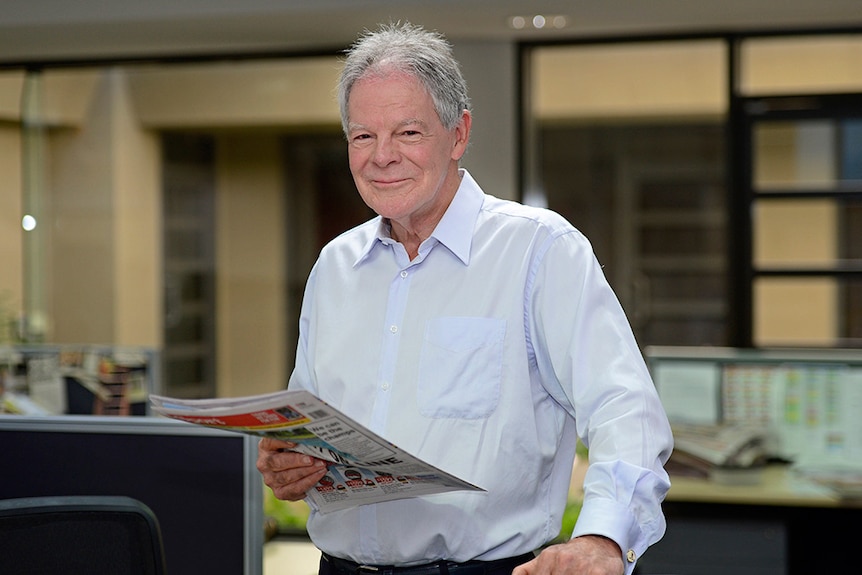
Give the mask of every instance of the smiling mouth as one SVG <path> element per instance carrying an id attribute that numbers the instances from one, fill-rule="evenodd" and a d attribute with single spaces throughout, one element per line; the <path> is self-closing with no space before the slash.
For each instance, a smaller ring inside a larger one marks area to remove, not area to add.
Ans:
<path id="1" fill-rule="evenodd" d="M 405 178 L 399 178 L 397 179 L 372 179 L 370 180 L 372 184 L 378 186 L 389 187 L 401 184 L 408 180 Z"/>

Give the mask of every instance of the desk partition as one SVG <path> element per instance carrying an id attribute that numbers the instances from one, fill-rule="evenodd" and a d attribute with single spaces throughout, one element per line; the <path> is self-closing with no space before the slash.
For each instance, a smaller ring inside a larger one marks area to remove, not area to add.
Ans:
<path id="1" fill-rule="evenodd" d="M 124 495 L 140 500 L 155 512 L 162 530 L 168 573 L 183 574 L 203 573 L 218 575 L 258 575 L 262 572 L 263 522 L 262 481 L 255 467 L 257 439 L 252 437 L 154 417 L 63 416 L 41 417 L 3 415 L 0 419 L 0 443 L 3 455 L 3 471 L 0 475 L 0 498 L 58 495 Z M 50 542 L 46 542 L 46 552 L 50 552 Z"/>

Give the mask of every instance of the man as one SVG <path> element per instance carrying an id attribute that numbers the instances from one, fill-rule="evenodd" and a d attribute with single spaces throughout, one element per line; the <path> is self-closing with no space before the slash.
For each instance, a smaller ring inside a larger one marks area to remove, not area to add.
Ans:
<path id="1" fill-rule="evenodd" d="M 290 388 L 306 389 L 422 459 L 487 490 L 483 493 L 457 492 L 387 502 L 319 515 L 312 509 L 307 531 L 322 552 L 321 575 L 346 575 L 390 568 L 405 575 L 480 575 L 630 574 L 638 556 L 663 535 L 665 524 L 660 505 L 670 484 L 663 468 L 673 445 L 668 423 L 626 319 L 585 238 L 558 214 L 487 196 L 459 162 L 468 147 L 472 118 L 465 83 L 444 37 L 404 23 L 364 35 L 349 51 L 338 89 L 351 171 L 361 197 L 380 216 L 339 236 L 323 249 L 308 279 L 300 322 L 300 340 Z M 281 450 L 289 444 L 263 438 L 257 466 L 277 497 L 297 501 L 325 475 L 325 462 Z M 571 540 L 532 554 L 559 534 L 578 436 L 590 449 L 590 465 L 584 483 L 584 503 Z"/>

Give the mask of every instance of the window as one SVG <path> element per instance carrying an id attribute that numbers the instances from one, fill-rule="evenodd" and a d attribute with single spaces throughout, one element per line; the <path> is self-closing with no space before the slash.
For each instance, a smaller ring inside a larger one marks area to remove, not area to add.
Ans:
<path id="1" fill-rule="evenodd" d="M 632 324 L 641 345 L 724 345 L 727 341 L 727 195 L 725 179 L 726 50 L 719 40 L 534 47 L 528 52 L 527 145 L 527 202 L 539 202 L 564 215 L 592 241 L 595 251 Z"/>
<path id="2" fill-rule="evenodd" d="M 748 344 L 760 346 L 862 347 L 862 257 L 862 218 L 862 69 L 857 65 L 862 51 L 862 37 L 854 36 L 747 39 L 739 48 L 744 71 L 741 77 L 737 124 L 739 132 L 741 194 L 737 212 L 750 214 L 750 219 L 741 221 L 741 231 L 750 238 L 750 251 L 740 258 L 741 266 L 737 273 L 746 278 L 742 309 L 750 309 Z"/>

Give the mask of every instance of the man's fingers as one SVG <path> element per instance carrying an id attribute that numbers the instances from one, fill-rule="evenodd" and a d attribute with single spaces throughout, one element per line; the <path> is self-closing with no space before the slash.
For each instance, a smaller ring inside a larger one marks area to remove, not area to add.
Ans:
<path id="1" fill-rule="evenodd" d="M 276 439 L 267 437 L 262 437 L 259 442 L 259 451 L 276 451 L 296 447 L 296 443 Z"/>
<path id="2" fill-rule="evenodd" d="M 526 563 L 522 564 L 518 566 L 513 570 L 512 575 L 530 575 L 534 572 L 534 568 L 536 561 L 537 563 L 538 558 L 536 558 Z"/>
<path id="3" fill-rule="evenodd" d="M 304 498 L 306 492 L 314 486 L 326 473 L 327 467 L 325 462 L 307 455 L 285 450 L 296 446 L 292 443 L 263 437 L 258 444 L 258 458 L 255 466 L 261 474 L 265 483 L 273 492 L 277 498 L 294 501 Z"/>
<path id="4" fill-rule="evenodd" d="M 272 490 L 275 496 L 279 499 L 294 501 L 299 500 L 304 498 L 307 491 L 312 488 L 320 481 L 326 473 L 326 467 L 323 462 L 319 462 L 320 464 L 308 468 L 294 469 L 279 473 L 266 474 L 264 477 L 265 482 Z"/>

